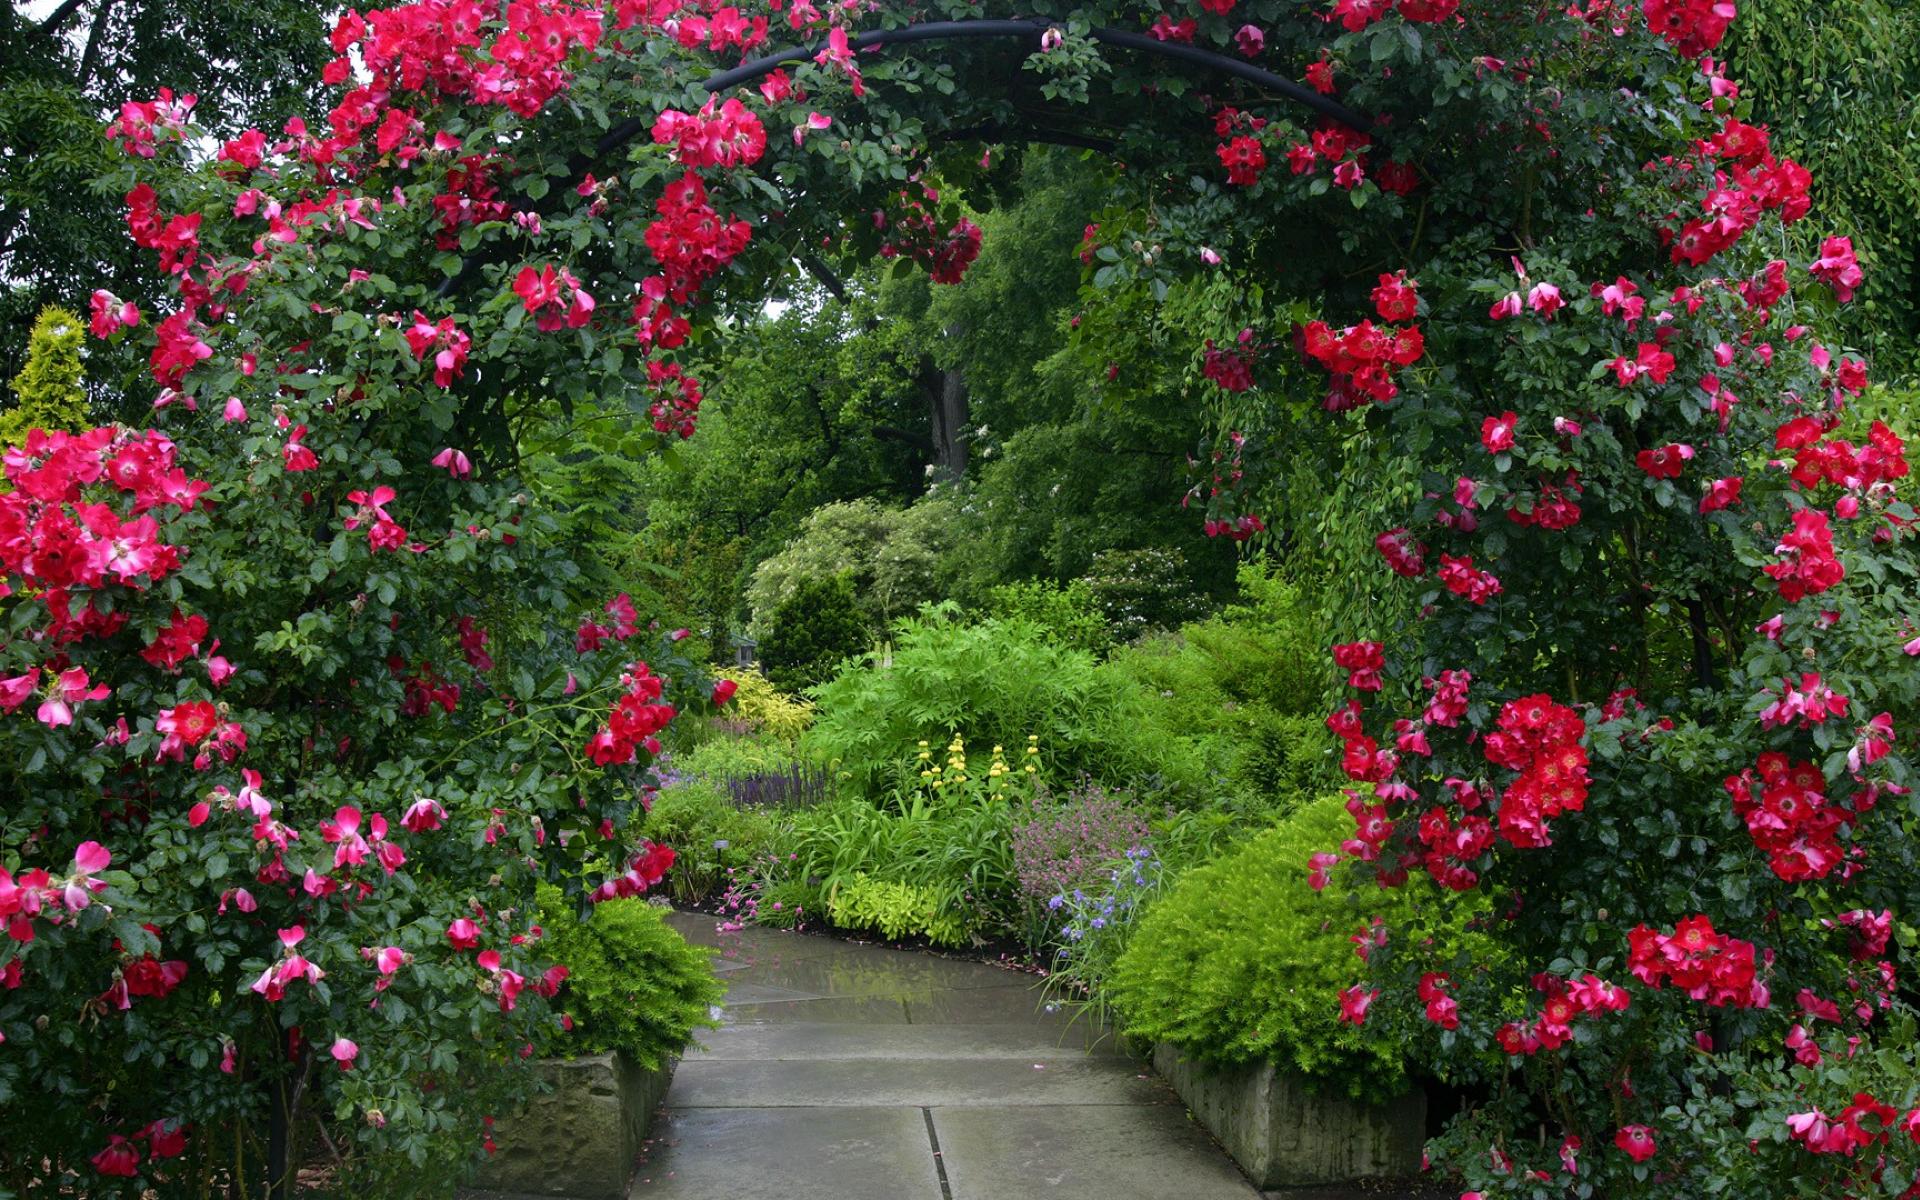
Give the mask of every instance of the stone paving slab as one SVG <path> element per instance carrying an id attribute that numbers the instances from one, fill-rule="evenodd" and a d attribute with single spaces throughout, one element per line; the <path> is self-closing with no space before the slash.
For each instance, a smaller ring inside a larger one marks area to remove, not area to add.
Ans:
<path id="1" fill-rule="evenodd" d="M 943 1200 L 924 1116 L 919 1108 L 841 1107 L 837 1108 L 742 1108 L 669 1110 L 654 1131 L 654 1145 L 641 1166 L 628 1195 L 635 1200 Z"/>
<path id="2" fill-rule="evenodd" d="M 711 915 L 675 914 L 671 922 L 697 944 L 712 946 L 728 992 L 720 1027 L 682 1060 L 630 1200 L 910 1200 L 1257 1200 L 1229 1159 L 1189 1119 L 1171 1089 L 1144 1065 L 1124 1056 L 1105 1029 L 1047 1009 L 1035 979 L 985 964 L 758 928 L 720 934 Z"/>
<path id="3" fill-rule="evenodd" d="M 1044 1062 L 1088 1058 L 1086 1030 L 1076 1030 L 1073 1037 L 1062 1039 L 1049 1029 L 1007 1024 L 904 1025 L 867 1028 L 845 1023 L 795 1024 L 783 1025 L 732 1025 L 702 1034 L 704 1051 L 687 1056 L 701 1061 L 734 1060 L 973 1059 L 1008 1059 Z M 1105 1038 L 1091 1052 L 1094 1057 L 1120 1057 L 1113 1038 Z"/>
<path id="4" fill-rule="evenodd" d="M 1130 1107 L 1053 1105 L 1044 1107 L 1006 1106 L 931 1109 L 952 1200 L 1023 1200 L 1030 1196 L 1050 1200 L 1259 1200 L 1259 1196 L 1228 1159 L 1178 1107 L 1153 1105 Z"/>
<path id="5" fill-rule="evenodd" d="M 1026 1059 L 944 1060 L 899 1059 L 718 1061 L 704 1058 L 683 1059 L 665 1102 L 673 1108 L 894 1105 L 908 1106 L 1049 1105 L 1155 1105 L 1172 1103 L 1174 1093 L 1148 1069 L 1119 1058 L 1084 1058 L 1038 1062 Z"/>
<path id="6" fill-rule="evenodd" d="M 717 966 L 727 967 L 729 981 L 764 983 L 826 995 L 851 996 L 906 994 L 1034 986 L 1033 978 L 984 963 L 948 960 L 874 947 L 847 944 L 842 955 L 830 957 L 779 958 L 748 961 L 737 959 L 717 959 Z"/>
<path id="7" fill-rule="evenodd" d="M 900 1000 L 881 997 L 843 998 L 839 996 L 787 1001 L 745 1002 L 727 1001 L 721 1017 L 725 1026 L 842 1023 L 865 1025 L 903 1025 L 909 1023 L 906 1005 Z"/>
<path id="8" fill-rule="evenodd" d="M 1066 1011 L 1046 1012 L 1043 992 L 1031 982 L 1013 982 L 994 987 L 975 988 L 962 991 L 950 990 L 917 991 L 901 997 L 906 1001 L 911 1022 L 915 1024 L 950 1024 L 1009 1023 L 1027 1025 L 1038 1023 L 1065 1028 L 1072 1022 Z"/>

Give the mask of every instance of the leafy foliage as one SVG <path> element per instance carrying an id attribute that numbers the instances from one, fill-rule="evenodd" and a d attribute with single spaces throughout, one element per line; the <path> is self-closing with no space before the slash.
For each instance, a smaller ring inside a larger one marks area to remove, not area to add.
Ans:
<path id="1" fill-rule="evenodd" d="M 1352 936 L 1378 914 L 1390 920 L 1434 899 L 1438 888 L 1380 897 L 1310 889 L 1309 858 L 1339 836 L 1347 818 L 1338 796 L 1317 801 L 1215 860 L 1183 874 L 1146 911 L 1106 981 L 1106 991 L 1128 1034 L 1153 1042 L 1168 1041 L 1198 1060 L 1228 1064 L 1272 1060 L 1298 1070 L 1319 1086 L 1357 1096 L 1389 1096 L 1404 1087 L 1406 1060 L 1400 1045 L 1339 1022 L 1337 1007 L 1329 1003 L 1356 971 Z"/>
<path id="2" fill-rule="evenodd" d="M 940 559 L 955 535 L 953 500 L 941 493 L 904 509 L 889 509 L 869 500 L 824 505 L 808 516 L 799 534 L 775 555 L 759 563 L 746 594 L 754 615 L 751 627 L 763 640 L 779 627 L 781 610 L 810 582 L 844 575 L 875 634 L 935 596 Z"/>
<path id="3" fill-rule="evenodd" d="M 699 1029 L 718 1027 L 712 1011 L 726 993 L 711 969 L 711 950 L 691 945 L 665 921 L 667 910 L 637 898 L 611 900 L 591 908 L 585 921 L 554 887 L 540 889 L 540 919 L 553 953 L 571 968 L 560 1001 L 573 1019 L 572 1035 L 555 1041 L 556 1046 L 572 1053 L 621 1052 L 645 1068 L 656 1069 L 690 1045 Z"/>
<path id="4" fill-rule="evenodd" d="M 1225 783 L 1223 794 L 1261 809 L 1286 809 L 1322 793 L 1337 779 L 1332 762 L 1333 743 L 1322 721 L 1324 676 L 1318 665 L 1326 640 L 1306 590 L 1256 563 L 1240 570 L 1241 600 L 1213 617 L 1120 649 L 1105 668 L 1141 691 L 1154 729 L 1168 744 L 1187 744 L 1209 764 L 1209 774 Z"/>
<path id="5" fill-rule="evenodd" d="M 988 616 L 1013 621 L 1025 621 L 1040 627 L 1061 644 L 1096 655 L 1102 655 L 1110 646 L 1111 634 L 1103 615 L 1095 604 L 1092 592 L 1081 579 L 1062 585 L 1043 580 L 1033 580 L 994 586 L 989 592 L 984 611 Z"/>
<path id="6" fill-rule="evenodd" d="M 24 362 L 25 332 L 32 314 L 48 303 L 79 304 L 94 287 L 104 286 L 142 302 L 158 297 L 94 180 L 115 166 L 115 153 L 99 135 L 102 113 L 111 114 L 124 102 L 150 99 L 160 86 L 199 96 L 201 117 L 224 137 L 252 124 L 276 127 L 317 91 L 319 69 L 326 58 L 325 13 L 302 0 L 238 0 L 232 3 L 175 3 L 170 0 L 81 0 L 55 6 L 12 3 L 0 10 L 0 41 L 8 50 L 0 62 L 0 276 L 9 282 L 0 292 L 0 379 L 15 374 Z"/>
<path id="7" fill-rule="evenodd" d="M 1106 620 L 1115 640 L 1127 641 L 1151 631 L 1171 629 L 1202 616 L 1210 605 L 1207 597 L 1196 592 L 1184 557 L 1177 549 L 1109 550 L 1096 555 L 1081 583 Z"/>
<path id="8" fill-rule="evenodd" d="M 1872 266 L 1857 308 L 1842 318 L 1849 342 L 1873 353 L 1876 369 L 1887 378 L 1920 379 L 1920 212 L 1920 115 L 1911 99 L 1920 92 L 1920 14 L 1911 5 L 1881 0 L 1832 5 L 1814 0 L 1750 0 L 1742 5 L 1727 46 L 1731 74 L 1755 94 L 1755 117 L 1768 122 L 1776 142 L 1805 164 L 1818 182 L 1823 226 L 1851 236 L 1870 249 Z M 1818 250 L 1810 241 L 1800 241 L 1802 253 Z"/>
<path id="9" fill-rule="evenodd" d="M 86 326 L 76 315 L 64 309 L 51 306 L 42 310 L 29 334 L 26 363 L 12 381 L 13 402 L 0 408 L 0 445 L 21 445 L 31 429 L 55 430 L 85 427 L 89 422 L 81 351 Z"/>
<path id="10" fill-rule="evenodd" d="M 1144 698 L 1123 679 L 1101 671 L 1091 655 L 1057 642 L 1042 627 L 1025 621 L 992 619 L 969 623 L 950 605 L 934 607 L 900 624 L 890 654 L 870 653 L 817 689 L 818 716 L 804 743 L 810 753 L 830 763 L 853 795 L 882 796 L 921 745 L 960 732 L 976 744 L 1024 745 L 1030 733 L 1041 737 L 1049 778 L 1071 779 L 1083 773 L 1114 782 L 1165 777 L 1172 786 L 1198 787 L 1189 764 L 1153 739 L 1142 723 Z"/>
<path id="11" fill-rule="evenodd" d="M 870 626 L 856 599 L 850 577 L 843 574 L 804 578 L 774 609 L 757 652 L 768 677 L 776 686 L 789 691 L 802 691 L 830 678 L 840 664 L 870 644 Z"/>

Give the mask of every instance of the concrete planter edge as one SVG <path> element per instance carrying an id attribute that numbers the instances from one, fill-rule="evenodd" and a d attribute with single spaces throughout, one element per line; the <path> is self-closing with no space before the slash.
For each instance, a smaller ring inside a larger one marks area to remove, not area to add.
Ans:
<path id="1" fill-rule="evenodd" d="M 1153 1046 L 1152 1064 L 1187 1104 L 1195 1119 L 1209 1130 L 1259 1189 L 1328 1188 L 1370 1180 L 1409 1180 L 1419 1175 L 1425 1137 L 1426 1098 L 1419 1090 L 1385 1104 L 1368 1104 L 1311 1091 L 1298 1073 L 1266 1063 L 1223 1069 L 1200 1065 L 1166 1042 Z"/>
<path id="2" fill-rule="evenodd" d="M 650 1071 L 622 1054 L 603 1054 L 576 1058 L 539 1060 L 534 1066 L 551 1087 L 520 1113 L 496 1119 L 492 1132 L 496 1147 L 462 1195 L 467 1200 L 530 1200 L 536 1196 L 556 1200 L 625 1200 L 639 1154 L 679 1059 L 672 1058 Z"/>

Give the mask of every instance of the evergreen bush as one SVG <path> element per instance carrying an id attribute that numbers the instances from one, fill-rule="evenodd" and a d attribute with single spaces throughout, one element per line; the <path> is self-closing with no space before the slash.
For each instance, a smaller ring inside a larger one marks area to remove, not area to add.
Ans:
<path id="1" fill-rule="evenodd" d="M 837 666 L 869 645 L 869 624 L 855 597 L 851 579 L 845 575 L 804 579 L 774 610 L 766 632 L 759 645 L 759 657 L 769 679 L 782 690 L 799 691 L 818 684 L 831 677 Z"/>
<path id="2" fill-rule="evenodd" d="M 67 430 L 86 428 L 89 421 L 81 351 L 87 325 L 73 313 L 55 305 L 42 309 L 29 334 L 27 359 L 21 371 L 12 379 L 13 403 L 0 408 L 0 446 L 22 445 L 30 429 Z"/>
<path id="3" fill-rule="evenodd" d="M 621 1052 L 648 1069 L 656 1069 L 688 1046 L 698 1029 L 718 1027 L 712 1011 L 726 992 L 711 970 L 711 950 L 691 945 L 665 921 L 667 910 L 637 897 L 607 901 L 594 907 L 584 922 L 556 888 L 542 884 L 539 900 L 544 939 L 555 956 L 570 967 L 561 1003 L 573 1020 L 572 1035 L 556 1041 L 554 1048 L 569 1054 Z"/>
<path id="4" fill-rule="evenodd" d="M 1170 1042 L 1193 1059 L 1224 1065 L 1270 1060 L 1300 1072 L 1320 1087 L 1358 1097 L 1388 1097 L 1404 1087 L 1407 1047 L 1339 1021 L 1338 995 L 1365 969 L 1355 955 L 1355 939 L 1376 915 L 1402 921 L 1424 904 L 1432 908 L 1436 889 L 1421 879 L 1396 892 L 1350 893 L 1336 886 L 1317 892 L 1309 885 L 1310 858 L 1342 838 L 1352 825 L 1340 797 L 1316 800 L 1279 825 L 1182 876 L 1147 910 L 1107 981 L 1107 997 L 1122 1016 L 1126 1033 L 1151 1042 Z M 1447 939 L 1457 942 L 1470 903 L 1456 906 L 1434 955 L 1448 957 Z"/>

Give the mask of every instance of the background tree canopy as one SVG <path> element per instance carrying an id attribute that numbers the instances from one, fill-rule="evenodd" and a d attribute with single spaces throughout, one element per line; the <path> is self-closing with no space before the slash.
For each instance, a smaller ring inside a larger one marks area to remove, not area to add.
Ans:
<path id="1" fill-rule="evenodd" d="M 149 273 L 136 269 L 136 249 L 125 236 L 117 195 L 100 189 L 95 180 L 115 165 L 120 154 L 100 134 L 102 122 L 124 101 L 150 99 L 160 87 L 199 97 L 195 116 L 211 133 L 229 137 L 251 124 L 276 133 L 287 116 L 310 111 L 327 51 L 328 7 L 299 0 L 13 0 L 0 10 L 0 377 L 12 378 L 25 358 L 25 331 L 42 305 L 54 302 L 81 309 L 93 288 L 106 287 L 140 302 L 159 295 Z"/>

